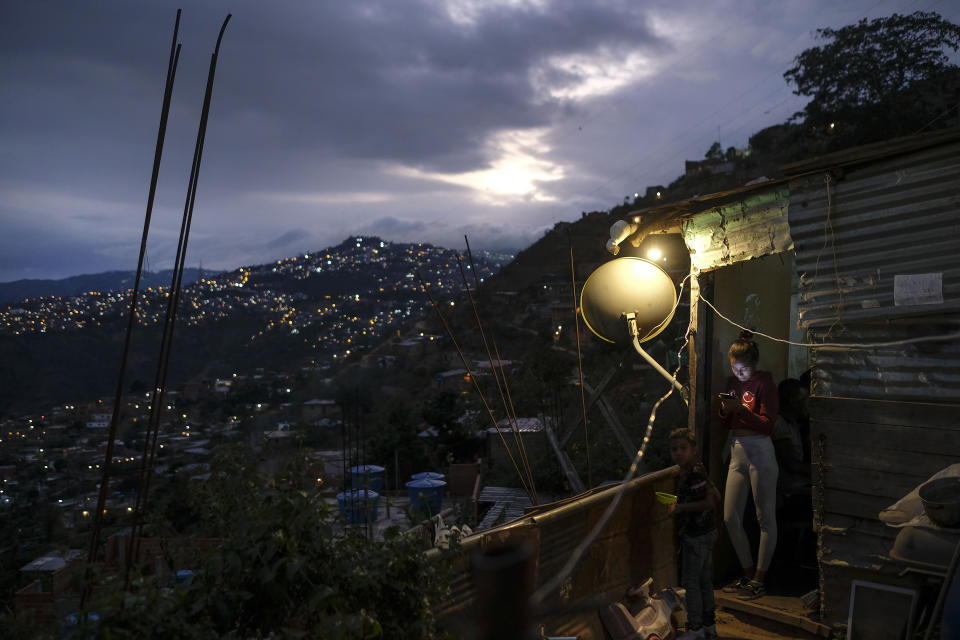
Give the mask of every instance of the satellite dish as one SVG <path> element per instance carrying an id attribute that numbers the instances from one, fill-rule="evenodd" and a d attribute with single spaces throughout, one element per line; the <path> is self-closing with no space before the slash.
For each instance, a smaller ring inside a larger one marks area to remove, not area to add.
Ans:
<path id="1" fill-rule="evenodd" d="M 628 326 L 626 315 L 632 313 L 636 323 L 637 342 L 643 342 L 656 336 L 668 325 L 673 316 L 677 301 L 676 289 L 670 276 L 661 268 L 653 262 L 638 257 L 621 257 L 604 263 L 589 276 L 582 289 L 580 303 L 582 317 L 590 330 L 600 338 L 608 342 L 627 345 L 634 341 Z"/>

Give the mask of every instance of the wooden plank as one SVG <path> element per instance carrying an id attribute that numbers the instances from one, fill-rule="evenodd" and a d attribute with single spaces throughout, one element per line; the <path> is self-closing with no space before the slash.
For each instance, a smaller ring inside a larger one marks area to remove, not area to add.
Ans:
<path id="1" fill-rule="evenodd" d="M 824 497 L 824 512 L 857 517 L 872 520 L 879 521 L 878 513 L 893 503 L 889 498 L 873 496 L 849 491 L 827 488 Z M 816 509 L 817 493 L 814 489 L 814 500 Z"/>
<path id="2" fill-rule="evenodd" d="M 873 448 L 957 456 L 960 459 L 960 430 L 920 425 L 885 425 L 829 419 L 811 421 L 811 430 L 818 434 L 825 433 L 832 444 L 851 445 L 859 447 L 867 445 Z M 960 414 L 958 414 L 957 424 L 960 425 Z"/>
<path id="3" fill-rule="evenodd" d="M 566 477 L 571 489 L 574 494 L 580 494 L 585 490 L 585 486 L 577 473 L 575 468 L 567 453 L 562 450 L 551 427 L 547 421 L 544 425 L 548 441 L 553 450 L 562 470 Z"/>
<path id="4" fill-rule="evenodd" d="M 867 566 L 884 563 L 877 558 L 887 557 L 893 545 L 894 539 L 879 537 L 862 533 L 853 528 L 838 536 L 825 531 L 823 537 L 823 561 L 843 561 L 855 566 Z"/>
<path id="5" fill-rule="evenodd" d="M 798 628 L 820 637 L 829 638 L 831 634 L 831 627 L 815 621 L 806 616 L 763 604 L 762 600 L 745 601 L 737 599 L 734 595 L 719 591 L 715 591 L 716 604 L 726 610 L 733 610 L 743 612 Z"/>
<path id="6" fill-rule="evenodd" d="M 840 532 L 847 532 L 854 530 L 866 535 L 888 539 L 892 541 L 901 529 L 889 526 L 881 521 L 850 517 L 850 516 L 834 514 L 825 514 L 824 519 L 825 529 Z"/>
<path id="7" fill-rule="evenodd" d="M 632 462 L 637 453 L 637 448 L 630 439 L 619 420 L 616 413 L 604 397 L 597 398 L 597 405 L 602 415 L 626 454 L 628 461 Z M 592 394 L 591 388 L 584 381 L 583 385 L 585 391 Z"/>
<path id="8" fill-rule="evenodd" d="M 954 404 L 916 403 L 909 402 L 844 398 L 814 397 L 809 398 L 808 407 L 812 421 L 834 420 L 891 425 L 911 425 L 946 428 L 960 431 L 960 405 Z"/>
<path id="9" fill-rule="evenodd" d="M 562 449 L 568 442 L 579 426 L 583 424 L 584 414 L 589 412 L 593 405 L 597 400 L 622 366 L 623 359 L 618 362 L 609 368 L 600 381 L 594 391 L 588 392 L 589 396 L 586 401 L 584 411 L 578 412 L 576 419 L 559 440 L 559 447 Z M 584 390 L 587 391 L 588 387 L 584 384 Z"/>
<path id="10" fill-rule="evenodd" d="M 886 498 L 890 505 L 899 500 L 928 478 L 930 474 L 922 476 L 910 476 L 882 470 L 874 470 L 850 468 L 834 464 L 825 471 L 824 483 L 828 489 L 851 490 L 858 492 Z"/>
<path id="11" fill-rule="evenodd" d="M 921 481 L 925 480 L 935 473 L 951 465 L 960 463 L 960 457 L 934 454 L 867 448 L 860 449 L 833 447 L 828 443 L 825 458 L 828 465 L 868 471 L 872 470 L 917 478 Z"/>
<path id="12" fill-rule="evenodd" d="M 699 274 L 695 273 L 695 269 L 691 264 L 691 273 L 689 293 L 689 305 L 690 325 L 695 329 L 687 346 L 689 387 L 688 410 L 688 427 L 695 432 L 701 452 L 705 451 L 704 444 L 704 437 L 707 424 L 707 411 L 710 405 L 709 386 L 704 383 L 706 372 L 699 363 L 706 363 L 705 352 L 708 334 L 705 324 L 705 314 L 700 314 L 699 301 L 701 286 Z M 708 288 L 708 283 L 702 285 Z"/>

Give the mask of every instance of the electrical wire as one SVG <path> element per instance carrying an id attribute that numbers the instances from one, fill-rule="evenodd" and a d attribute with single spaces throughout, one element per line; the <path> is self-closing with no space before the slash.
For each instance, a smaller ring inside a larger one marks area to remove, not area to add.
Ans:
<path id="1" fill-rule="evenodd" d="M 668 391 L 658 399 L 651 410 L 646 429 L 641 445 L 628 470 L 613 498 L 601 517 L 591 531 L 576 547 L 560 571 L 536 591 L 531 598 L 532 604 L 536 607 L 567 578 L 582 558 L 585 551 L 596 539 L 606 526 L 617 508 L 628 483 L 637 473 L 641 465 L 651 438 L 658 408 L 674 393 L 675 388 L 674 384 L 670 384 Z M 682 352 L 690 344 L 693 323 L 689 323 L 685 335 L 684 343 L 678 352 L 678 365 L 673 374 L 672 378 L 675 383 L 682 366 Z"/>
<path id="2" fill-rule="evenodd" d="M 898 346 L 926 342 L 937 342 L 955 340 L 960 340 L 960 332 L 913 338 L 885 342 L 867 343 L 835 343 L 831 342 L 817 343 L 810 343 L 796 342 L 772 336 L 739 324 L 724 315 L 706 298 L 701 294 L 698 299 L 711 308 L 721 319 L 738 328 L 768 339 L 772 341 L 800 347 L 843 350 L 869 350 L 882 347 Z"/>
<path id="3" fill-rule="evenodd" d="M 415 272 L 422 288 L 451 340 L 478 394 L 485 409 L 499 436 L 507 454 L 515 470 L 524 490 L 533 501 L 535 495 L 528 486 L 508 444 L 480 388 L 475 375 L 473 375 L 463 352 L 456 340 L 437 303 L 427 287 L 419 269 Z"/>
<path id="4" fill-rule="evenodd" d="M 577 297 L 574 254 L 572 236 L 568 230 L 569 255 L 573 301 L 574 320 L 576 332 L 579 384 L 584 432 L 585 449 L 588 477 L 588 487 L 593 487 L 592 476 L 592 469 L 590 453 L 590 446 L 584 383 L 579 323 L 579 314 Z"/>
<path id="5" fill-rule="evenodd" d="M 508 405 L 507 398 L 501 385 L 497 367 L 494 363 L 491 349 L 484 330 L 477 306 L 466 277 L 461 256 L 457 254 L 456 259 L 466 293 L 470 302 L 488 359 L 507 419 L 510 424 L 523 466 L 532 492 L 534 504 L 539 504 L 531 468 L 522 437 L 520 433 L 518 420 L 515 414 Z M 499 354 L 497 358 L 499 365 Z M 500 370 L 502 374 L 502 364 Z"/>

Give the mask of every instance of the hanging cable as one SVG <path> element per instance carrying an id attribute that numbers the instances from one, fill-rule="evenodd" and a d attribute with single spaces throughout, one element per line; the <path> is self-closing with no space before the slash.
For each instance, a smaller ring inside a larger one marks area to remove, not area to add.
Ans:
<path id="1" fill-rule="evenodd" d="M 576 336 L 578 365 L 579 385 L 584 433 L 588 480 L 588 487 L 593 488 L 589 435 L 583 373 L 582 356 L 579 327 L 579 311 L 577 297 L 574 255 L 574 251 L 571 234 L 568 228 L 569 259 L 571 272 L 571 278 L 573 301 L 573 311 Z"/>
<path id="2" fill-rule="evenodd" d="M 960 332 L 913 338 L 885 342 L 867 343 L 834 343 L 830 342 L 818 343 L 812 343 L 796 342 L 772 336 L 753 329 L 749 329 L 725 316 L 706 298 L 701 294 L 699 299 L 709 306 L 718 316 L 730 324 L 742 330 L 749 331 L 754 334 L 776 342 L 802 347 L 825 349 L 850 350 L 869 350 L 875 348 L 897 346 L 926 342 L 935 342 L 960 340 Z"/>
<path id="3" fill-rule="evenodd" d="M 945 110 L 931 120 L 925 125 L 913 133 L 913 135 L 917 135 L 924 131 L 936 122 L 942 118 L 950 114 L 952 111 L 960 109 L 960 101 Z"/>
<path id="4" fill-rule="evenodd" d="M 499 375 L 503 385 L 507 397 L 508 415 L 512 417 L 513 422 L 518 425 L 518 417 L 513 403 L 505 368 L 494 336 L 491 336 L 491 341 L 496 357 L 496 366 L 499 370 Z M 475 285 L 479 292 L 480 281 L 477 269 L 473 258 L 468 236 L 464 235 L 465 242 L 467 253 L 474 279 Z M 533 485 L 532 471 L 531 469 L 530 474 L 531 485 Z M 534 493 L 536 493 L 535 486 L 532 486 Z M 525 448 L 524 455 L 526 457 Z M 497 375 L 496 370 L 494 375 Z"/>
<path id="5" fill-rule="evenodd" d="M 824 242 L 817 256 L 815 263 L 813 281 L 817 280 L 821 255 L 824 249 L 830 244 L 833 257 L 834 282 L 839 299 L 836 318 L 825 333 L 828 337 L 832 333 L 835 326 L 840 323 L 844 307 L 842 287 L 839 277 L 835 235 L 832 220 L 832 193 L 831 189 L 832 177 L 827 172 L 824 177 L 826 196 L 826 217 L 824 225 Z"/>
<path id="6" fill-rule="evenodd" d="M 452 332 L 432 295 L 429 291 L 418 269 L 416 273 L 423 290 L 428 297 L 444 328 L 451 340 L 472 382 L 491 421 L 499 436 L 507 454 L 527 495 L 533 500 L 533 493 L 526 483 L 512 452 L 495 418 L 480 389 L 475 377 L 471 372 L 469 365 Z"/>
<path id="7" fill-rule="evenodd" d="M 461 256 L 457 255 L 456 258 L 466 293 L 471 304 L 480 334 L 504 409 L 507 419 L 510 424 L 519 453 L 533 496 L 534 505 L 539 504 L 536 494 L 536 490 L 532 475 L 532 470 L 530 466 L 516 416 L 511 413 L 508 407 L 506 397 L 500 382 L 500 378 L 483 328 L 479 313 L 464 271 Z"/>
<path id="8" fill-rule="evenodd" d="M 534 593 L 532 599 L 534 606 L 538 605 L 567 578 L 582 558 L 584 552 L 604 529 L 619 504 L 628 482 L 635 476 L 641 465 L 651 438 L 658 408 L 674 393 L 675 385 L 671 384 L 667 392 L 661 396 L 652 408 L 642 442 L 626 474 L 612 500 L 594 527 L 575 549 L 561 570 Z M 685 332 L 684 342 L 677 354 L 677 367 L 672 375 L 672 381 L 675 382 L 682 367 L 682 354 L 693 339 L 692 317 Z M 678 306 L 684 285 L 689 275 L 681 281 L 679 294 L 674 309 Z"/>
<path id="9" fill-rule="evenodd" d="M 647 424 L 645 434 L 640 447 L 619 487 L 610 503 L 591 531 L 577 546 L 559 572 L 541 586 L 533 595 L 531 599 L 534 606 L 538 606 L 543 602 L 544 598 L 558 588 L 572 572 L 582 558 L 584 553 L 593 543 L 606 526 L 614 513 L 630 480 L 635 476 L 641 465 L 651 438 L 656 417 L 657 410 L 673 393 L 675 387 L 671 384 L 667 392 L 659 398 L 652 408 Z M 688 324 L 683 345 L 678 353 L 678 362 L 681 362 L 682 351 L 687 348 L 691 339 L 691 331 L 692 325 Z M 683 364 L 679 363 L 673 374 L 674 382 Z"/>

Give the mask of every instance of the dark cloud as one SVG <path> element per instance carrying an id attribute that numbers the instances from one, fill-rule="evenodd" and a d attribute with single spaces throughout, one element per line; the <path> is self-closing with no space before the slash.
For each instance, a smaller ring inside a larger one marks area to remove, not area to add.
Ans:
<path id="1" fill-rule="evenodd" d="M 277 249 L 286 249 L 297 243 L 301 244 L 310 237 L 310 233 L 303 229 L 293 229 L 275 238 L 264 243 L 264 247 L 272 250 Z"/>
<path id="2" fill-rule="evenodd" d="M 277 252 L 313 251 L 339 242 L 350 233 L 375 233 L 386 239 L 462 246 L 463 234 L 491 248 L 522 248 L 556 222 L 609 207 L 649 184 L 665 184 L 681 173 L 684 159 L 700 158 L 714 140 L 742 146 L 751 132 L 784 119 L 799 107 L 781 78 L 790 58 L 809 44 L 813 28 L 841 25 L 899 10 L 890 0 L 838 4 L 817 0 L 801 8 L 756 0 L 723 0 L 708 7 L 692 0 L 516 1 L 423 0 L 362 2 L 207 0 L 184 5 L 179 40 L 183 43 L 150 234 L 149 254 L 159 268 L 173 261 L 210 57 L 223 19 L 233 13 L 222 43 L 199 184 L 188 262 L 221 269 L 278 259 Z M 42 277 L 135 266 L 149 184 L 171 37 L 178 4 L 168 0 L 148 2 L 32 0 L 0 3 L 0 212 L 0 281 L 46 270 Z M 512 181 L 529 188 L 498 193 L 498 186 Z M 527 138 L 503 142 L 505 132 L 522 132 Z M 944 15 L 956 22 L 959 9 L 944 9 Z"/>
<path id="3" fill-rule="evenodd" d="M 428 229 L 429 225 L 423 221 L 415 220 L 401 220 L 391 216 L 387 216 L 373 221 L 368 225 L 364 227 L 362 234 L 376 235 L 382 238 L 391 238 L 398 234 L 412 234 L 423 233 Z"/>

